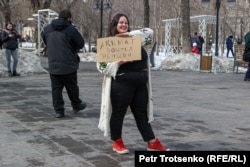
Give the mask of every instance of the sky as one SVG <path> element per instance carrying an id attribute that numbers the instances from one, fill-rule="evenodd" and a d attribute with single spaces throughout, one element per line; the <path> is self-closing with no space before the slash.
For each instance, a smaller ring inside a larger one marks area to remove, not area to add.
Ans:
<path id="1" fill-rule="evenodd" d="M 200 71 L 200 55 L 192 53 L 186 54 L 177 54 L 173 56 L 166 56 L 162 50 L 158 55 L 154 54 L 155 67 L 151 68 L 153 70 L 173 70 L 192 71 L 196 72 Z M 19 61 L 17 69 L 16 71 L 22 75 L 27 75 L 48 72 L 42 67 L 40 57 L 36 55 L 36 51 L 27 51 L 20 48 L 18 49 L 19 57 Z M 211 73 L 215 74 L 220 73 L 233 73 L 233 68 L 234 60 L 231 54 L 229 54 L 229 58 L 226 58 L 226 50 L 225 48 L 223 56 L 212 56 Z M 0 76 L 7 76 L 6 60 L 5 55 L 4 48 L 0 52 Z M 79 53 L 82 62 L 96 62 L 96 54 L 92 52 L 87 52 L 85 53 Z M 245 73 L 247 68 L 239 67 L 239 73 Z M 21 45 L 25 48 L 31 47 L 31 43 L 24 43 Z M 214 50 L 212 50 L 212 55 L 214 54 Z M 221 54 L 219 51 L 219 55 Z"/>

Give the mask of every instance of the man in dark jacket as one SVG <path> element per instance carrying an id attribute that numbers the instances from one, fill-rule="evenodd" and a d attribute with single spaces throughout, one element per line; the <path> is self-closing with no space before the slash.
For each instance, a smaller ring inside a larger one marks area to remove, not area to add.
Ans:
<path id="1" fill-rule="evenodd" d="M 202 37 L 200 33 L 199 32 L 198 36 L 200 43 L 199 51 L 201 56 L 203 55 L 202 50 L 203 52 L 203 43 L 205 42 L 203 37 Z"/>
<path id="2" fill-rule="evenodd" d="M 231 34 L 226 40 L 227 53 L 227 57 L 228 59 L 229 51 L 231 51 L 233 57 L 234 57 L 233 46 L 233 37 Z"/>
<path id="3" fill-rule="evenodd" d="M 52 21 L 50 25 L 46 26 L 41 34 L 41 36 L 47 48 L 48 59 L 49 71 L 51 80 L 52 90 L 53 106 L 56 113 L 56 118 L 60 118 L 64 117 L 64 102 L 62 92 L 64 87 L 65 87 L 73 108 L 74 114 L 86 108 L 86 103 L 82 102 L 79 96 L 79 88 L 77 82 L 77 72 L 79 65 L 80 60 L 77 52 L 84 47 L 84 40 L 81 34 L 77 30 L 71 23 L 71 12 L 67 10 L 62 10 L 59 14 L 59 18 Z"/>

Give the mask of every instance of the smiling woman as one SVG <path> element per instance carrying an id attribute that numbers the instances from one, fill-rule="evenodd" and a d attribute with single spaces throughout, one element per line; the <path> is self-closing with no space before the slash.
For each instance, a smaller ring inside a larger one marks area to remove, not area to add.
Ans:
<path id="1" fill-rule="evenodd" d="M 6 29 L 2 32 L 1 37 L 2 35 L 1 39 L 3 42 L 4 47 L 5 49 L 7 65 L 8 75 L 11 76 L 20 76 L 20 74 L 15 70 L 17 70 L 18 58 L 18 54 L 17 50 L 18 46 L 18 39 L 22 38 L 16 30 L 12 23 L 8 22 L 5 27 Z M 11 67 L 11 59 L 13 59 L 13 63 Z"/>
<path id="2" fill-rule="evenodd" d="M 147 144 L 147 150 L 162 151 L 168 151 L 169 149 L 163 146 L 159 140 L 155 136 L 150 123 L 153 121 L 153 104 L 150 69 L 149 66 L 149 61 L 147 53 L 140 43 L 139 45 L 135 45 L 132 47 L 138 47 L 140 59 L 135 61 L 131 61 L 122 59 L 103 65 L 97 64 L 97 67 L 100 72 L 104 74 L 104 79 L 102 87 L 102 99 L 99 123 L 98 127 L 104 132 L 104 136 L 108 136 L 109 130 L 111 135 L 111 141 L 113 139 L 112 150 L 120 154 L 124 154 L 129 152 L 123 142 L 122 133 L 123 120 L 128 110 L 132 113 L 136 121 L 136 125 L 143 139 Z M 117 38 L 117 34 L 125 34 L 125 40 L 127 34 L 130 34 L 129 23 L 128 17 L 124 14 L 119 13 L 114 16 L 110 24 L 109 31 L 109 36 Z M 139 34 L 145 33 L 142 29 Z M 122 46 L 127 47 L 124 43 Z"/>

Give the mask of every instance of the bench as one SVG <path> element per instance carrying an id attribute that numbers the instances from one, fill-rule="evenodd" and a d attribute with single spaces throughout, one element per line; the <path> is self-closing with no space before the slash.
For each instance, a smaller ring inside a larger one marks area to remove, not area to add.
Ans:
<path id="1" fill-rule="evenodd" d="M 248 62 L 244 61 L 243 60 L 243 55 L 245 47 L 245 45 L 241 45 L 241 44 L 239 45 L 234 45 L 234 50 L 235 54 L 234 59 L 234 63 L 233 72 L 235 72 L 235 67 L 236 69 L 236 73 L 238 73 L 238 67 L 248 67 Z"/>

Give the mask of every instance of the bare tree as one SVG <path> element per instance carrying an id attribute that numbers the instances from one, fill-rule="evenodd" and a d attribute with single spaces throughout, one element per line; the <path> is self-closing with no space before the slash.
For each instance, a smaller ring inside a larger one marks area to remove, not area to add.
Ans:
<path id="1" fill-rule="evenodd" d="M 84 48 L 86 49 L 90 51 L 91 51 L 91 45 L 94 43 L 96 43 L 96 39 L 98 38 L 99 27 L 100 23 L 98 17 L 99 19 L 99 15 L 94 11 L 93 10 L 93 2 L 91 1 L 87 1 L 83 3 L 82 1 L 78 1 L 78 3 L 73 6 L 75 7 L 72 7 L 72 12 L 74 20 L 72 20 L 78 24 L 76 25 L 79 29 L 79 30 L 82 34 L 84 36 L 85 44 L 88 44 L 88 48 Z"/>
<path id="2" fill-rule="evenodd" d="M 53 3 L 54 1 L 53 5 L 54 4 L 56 8 L 60 11 L 64 9 L 67 9 L 71 11 L 72 7 L 74 7 L 77 3 L 79 1 L 75 0 L 54 0 Z"/>
<path id="3" fill-rule="evenodd" d="M 156 43 L 157 41 L 156 50 L 156 55 L 159 55 L 159 47 L 162 43 L 162 37 L 161 39 L 162 32 L 161 34 L 162 28 L 162 24 L 163 24 L 162 20 L 163 16 L 163 11 L 162 13 L 163 8 L 164 0 L 160 0 L 158 1 L 154 1 L 153 7 L 154 5 L 153 12 L 153 16 L 152 16 L 154 23 L 154 38 Z"/>
<path id="4" fill-rule="evenodd" d="M 10 22 L 11 22 L 11 15 L 10 4 L 10 0 L 2 0 L 0 4 L 0 6 L 1 12 L 4 17 L 4 21 L 5 23 Z"/>
<path id="5" fill-rule="evenodd" d="M 181 10 L 182 26 L 182 32 L 183 38 L 182 49 L 183 53 L 189 53 L 190 51 L 190 0 L 181 0 Z"/>
<path id="6" fill-rule="evenodd" d="M 50 8 L 50 7 L 52 0 L 30 0 L 31 6 L 34 12 L 35 12 L 40 9 L 43 9 Z"/>

